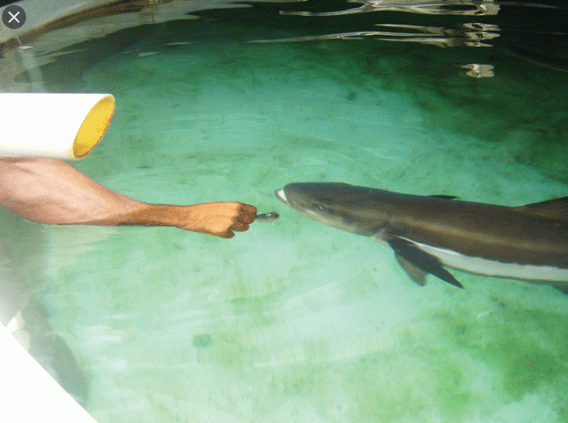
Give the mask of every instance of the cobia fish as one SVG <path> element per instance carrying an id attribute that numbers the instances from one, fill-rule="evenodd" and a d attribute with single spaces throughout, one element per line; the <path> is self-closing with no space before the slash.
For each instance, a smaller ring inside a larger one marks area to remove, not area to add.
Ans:
<path id="1" fill-rule="evenodd" d="M 463 287 L 445 267 L 457 269 L 476 274 L 551 284 L 564 292 L 568 292 L 568 197 L 514 207 L 463 201 L 451 196 L 424 196 L 399 193 L 341 183 L 309 183 L 292 183 L 275 192 L 276 197 L 292 208 L 319 222 L 387 244 L 392 248 L 398 261 L 416 283 L 424 286 L 426 274 L 432 274 L 456 287 Z"/>

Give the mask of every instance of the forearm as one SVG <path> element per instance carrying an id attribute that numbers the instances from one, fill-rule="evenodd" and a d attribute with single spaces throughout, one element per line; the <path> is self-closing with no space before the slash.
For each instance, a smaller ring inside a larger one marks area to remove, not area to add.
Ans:
<path id="1" fill-rule="evenodd" d="M 148 207 L 148 205 L 136 201 L 113 191 L 97 183 L 61 160 L 49 159 L 0 158 L 0 205 L 18 215 L 34 222 L 54 224 L 88 224 L 111 225 L 127 224 L 131 214 Z"/>

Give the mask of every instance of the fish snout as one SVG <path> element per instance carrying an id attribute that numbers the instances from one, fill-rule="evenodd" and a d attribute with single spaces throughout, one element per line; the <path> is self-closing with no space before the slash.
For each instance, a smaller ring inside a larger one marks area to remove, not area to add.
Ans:
<path id="1" fill-rule="evenodd" d="M 284 189 L 278 189 L 280 190 L 276 190 L 274 194 L 278 199 L 287 205 L 290 206 L 290 204 L 285 194 Z"/>

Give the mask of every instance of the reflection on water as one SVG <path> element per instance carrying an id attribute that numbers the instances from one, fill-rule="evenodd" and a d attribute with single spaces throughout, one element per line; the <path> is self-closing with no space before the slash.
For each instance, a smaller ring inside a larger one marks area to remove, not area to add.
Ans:
<path id="1" fill-rule="evenodd" d="M 568 60 L 563 43 L 557 39 L 566 36 L 565 29 L 553 12 L 558 7 L 531 3 L 495 3 L 491 1 L 451 1 L 423 2 L 414 0 L 329 2 L 284 0 L 279 1 L 259 0 L 249 4 L 233 0 L 211 2 L 182 0 L 165 1 L 83 2 L 76 4 L 72 1 L 61 2 L 61 8 L 52 8 L 49 3 L 26 0 L 19 3 L 28 11 L 26 25 L 15 33 L 0 25 L 0 89 L 6 91 L 44 91 L 37 67 L 53 63 L 64 54 L 80 58 L 67 67 L 69 72 L 79 73 L 95 61 L 119 52 L 149 31 L 156 31 L 156 24 L 204 19 L 223 21 L 233 14 L 237 20 L 245 19 L 251 27 L 280 28 L 295 28 L 296 30 L 282 31 L 287 36 L 277 36 L 278 31 L 261 31 L 248 40 L 256 42 L 313 42 L 333 40 L 359 40 L 367 38 L 379 41 L 414 43 L 444 47 L 486 47 L 495 46 L 506 49 L 506 54 L 514 54 L 521 59 L 556 70 L 566 70 Z M 110 43 L 104 43 L 87 53 L 81 43 L 115 34 L 129 28 L 133 32 L 114 37 Z M 468 77 L 491 77 L 496 70 L 482 67 L 482 71 L 464 72 Z M 493 66 L 484 60 L 474 60 L 461 66 Z M 502 14 L 509 15 L 511 10 L 515 10 L 512 20 L 507 17 L 501 24 L 495 18 Z M 182 45 L 187 40 L 172 40 L 169 46 Z M 424 25 L 419 19 L 427 16 L 430 24 Z M 505 23 L 507 33 L 499 26 Z M 480 20 L 471 22 L 473 16 Z M 504 34 L 508 40 L 501 40 Z"/>
<path id="2" fill-rule="evenodd" d="M 467 69 L 466 75 L 477 78 L 494 77 L 494 65 L 474 64 L 461 65 L 462 68 Z"/>
<path id="3" fill-rule="evenodd" d="M 427 27 L 418 25 L 398 24 L 377 24 L 377 26 L 387 29 L 394 29 L 398 31 L 373 31 L 341 33 L 280 39 L 276 40 L 254 41 L 257 42 L 284 42 L 307 41 L 330 40 L 338 39 L 345 40 L 355 40 L 370 37 L 382 41 L 388 41 L 409 42 L 433 45 L 440 47 L 492 47 L 486 41 L 499 37 L 499 29 L 496 25 L 475 23 L 465 23 L 455 29 L 440 27 Z"/>
<path id="4" fill-rule="evenodd" d="M 21 83 L 21 78 L 27 79 L 25 73 L 35 72 L 29 63 L 32 52 L 35 66 L 42 66 L 54 62 L 59 56 L 76 53 L 77 49 L 63 50 L 69 47 L 94 39 L 100 38 L 126 29 L 174 21 L 192 20 L 197 18 L 193 13 L 210 9 L 223 9 L 251 7 L 237 0 L 217 0 L 213 1 L 177 0 L 160 1 L 155 0 L 99 1 L 87 1 L 61 0 L 55 3 L 56 7 L 50 2 L 24 0 L 18 3 L 26 12 L 26 24 L 16 31 L 10 30 L 4 25 L 0 25 L 0 53 L 4 60 L 0 61 L 0 91 L 23 92 L 36 91 L 37 82 L 32 86 Z M 292 0 L 255 0 L 259 3 L 265 1 L 285 3 Z M 119 51 L 124 46 L 119 42 L 116 47 Z M 26 49 L 25 56 L 22 51 L 22 46 Z M 0 6 L 0 13 L 5 9 Z"/>
<path id="5" fill-rule="evenodd" d="M 457 0 L 444 0 L 433 2 L 426 2 L 418 0 L 392 0 L 388 1 L 378 0 L 371 1 L 365 0 L 350 0 L 349 3 L 361 4 L 361 6 L 338 11 L 324 12 L 307 12 L 303 11 L 291 12 L 282 12 L 302 16 L 333 16 L 346 15 L 360 13 L 383 12 L 402 12 L 423 14 L 446 15 L 479 16 L 488 15 L 495 15 L 500 11 L 500 6 L 491 0 L 485 1 Z"/>
<path id="6" fill-rule="evenodd" d="M 438 27 L 428 27 L 412 25 L 383 25 L 402 30 L 411 30 L 411 33 L 400 32 L 386 33 L 387 37 L 379 38 L 385 41 L 395 41 L 416 42 L 435 45 L 441 47 L 456 47 L 460 46 L 471 47 L 490 47 L 491 44 L 484 42 L 500 36 L 498 35 L 499 28 L 495 25 L 476 23 L 461 24 L 459 28 L 454 29 Z"/>

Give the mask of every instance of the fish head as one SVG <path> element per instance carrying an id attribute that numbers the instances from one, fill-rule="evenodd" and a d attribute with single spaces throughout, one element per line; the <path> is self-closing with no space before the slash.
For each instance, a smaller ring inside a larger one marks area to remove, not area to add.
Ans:
<path id="1" fill-rule="evenodd" d="M 386 225 L 389 219 L 389 212 L 379 197 L 383 193 L 388 193 L 387 191 L 355 186 L 344 183 L 292 183 L 275 192 L 276 197 L 293 209 L 312 219 L 333 227 L 353 233 L 368 236 L 372 236 L 380 232 L 382 227 Z"/>

